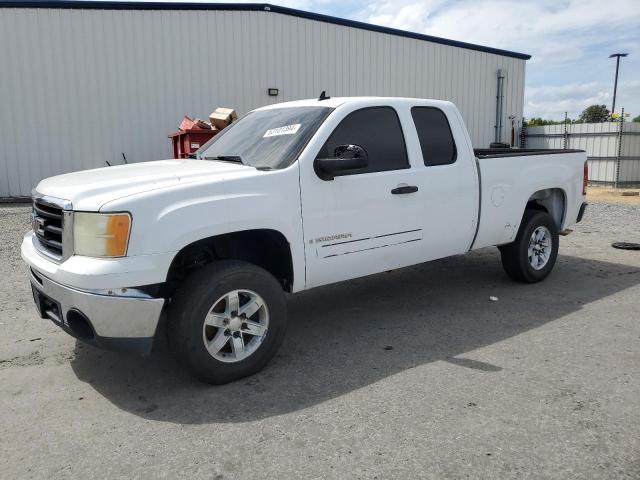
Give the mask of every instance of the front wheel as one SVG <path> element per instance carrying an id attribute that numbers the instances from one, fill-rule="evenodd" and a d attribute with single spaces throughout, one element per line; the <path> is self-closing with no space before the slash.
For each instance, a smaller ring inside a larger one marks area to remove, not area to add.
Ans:
<path id="1" fill-rule="evenodd" d="M 170 347 L 178 359 L 198 378 L 206 383 L 223 384 L 252 374 L 262 369 L 275 354 L 284 337 L 286 326 L 286 303 L 283 291 L 275 278 L 268 272 L 252 264 L 236 261 L 217 261 L 193 274 L 178 290 L 174 296 L 169 310 L 168 339 Z"/>
<path id="2" fill-rule="evenodd" d="M 559 238 L 557 228 L 554 220 L 548 213 L 536 210 L 526 210 L 517 235 L 513 243 L 499 247 L 504 270 L 511 279 L 525 283 L 534 283 L 545 279 L 551 272 L 555 264 L 559 247 Z"/>

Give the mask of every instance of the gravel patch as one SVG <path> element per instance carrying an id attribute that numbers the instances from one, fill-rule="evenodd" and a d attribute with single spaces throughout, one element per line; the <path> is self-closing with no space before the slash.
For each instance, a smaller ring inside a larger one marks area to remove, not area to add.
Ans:
<path id="1" fill-rule="evenodd" d="M 0 205 L 0 243 L 3 247 L 0 250 L 0 272 L 5 275 L 18 269 L 24 265 L 19 254 L 19 246 L 21 237 L 31 229 L 30 220 L 30 215 L 31 207 L 28 205 L 21 205 L 10 204 L 8 205 Z"/>

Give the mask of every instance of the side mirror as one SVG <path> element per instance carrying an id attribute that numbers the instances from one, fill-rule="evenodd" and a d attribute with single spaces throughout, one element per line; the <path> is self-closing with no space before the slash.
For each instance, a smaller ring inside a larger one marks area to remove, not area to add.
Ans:
<path id="1" fill-rule="evenodd" d="M 333 180 L 335 176 L 343 175 L 352 170 L 364 168 L 368 165 L 368 157 L 366 151 L 358 145 L 346 144 L 337 146 L 334 150 L 332 158 L 317 158 L 314 162 L 314 170 L 319 177 L 324 180 Z"/>

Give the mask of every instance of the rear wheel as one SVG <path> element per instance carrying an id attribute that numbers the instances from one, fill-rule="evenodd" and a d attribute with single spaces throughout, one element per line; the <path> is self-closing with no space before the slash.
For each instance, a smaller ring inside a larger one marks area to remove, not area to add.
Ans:
<path id="1" fill-rule="evenodd" d="M 518 233 L 514 242 L 500 247 L 501 256 L 503 267 L 508 276 L 516 281 L 527 283 L 533 283 L 541 281 L 549 275 L 555 264 L 559 246 L 559 239 L 556 225 L 554 220 L 548 213 L 536 210 L 526 210 L 521 223 Z"/>
<path id="2" fill-rule="evenodd" d="M 270 273 L 252 264 L 236 261 L 219 261 L 205 267 L 187 279 L 174 296 L 169 311 L 168 340 L 172 350 L 179 360 L 200 380 L 214 384 L 226 383 L 257 372 L 263 368 L 276 352 L 284 337 L 286 326 L 286 303 L 282 288 Z"/>

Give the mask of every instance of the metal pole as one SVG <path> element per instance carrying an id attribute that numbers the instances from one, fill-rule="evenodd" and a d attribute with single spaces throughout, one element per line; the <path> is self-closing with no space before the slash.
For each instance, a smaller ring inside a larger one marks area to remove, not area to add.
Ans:
<path id="1" fill-rule="evenodd" d="M 621 116 L 619 121 L 618 138 L 617 153 L 616 160 L 616 164 L 615 181 L 614 188 L 619 188 L 620 172 L 622 149 L 623 128 L 624 120 L 624 107 L 621 111 Z"/>
<path id="2" fill-rule="evenodd" d="M 615 114 L 615 107 L 617 91 L 617 87 L 619 70 L 620 58 L 628 56 L 628 53 L 614 53 L 609 56 L 609 58 L 616 57 L 616 68 L 614 84 L 614 89 L 612 106 L 611 115 Z"/>
<path id="3" fill-rule="evenodd" d="M 565 114 L 564 123 L 563 142 L 563 149 L 567 149 L 568 132 L 567 127 L 568 115 L 566 111 Z"/>
<path id="4" fill-rule="evenodd" d="M 496 120 L 495 129 L 494 142 L 500 142 L 502 137 L 502 133 L 501 132 L 502 128 L 503 100 L 504 76 L 502 69 L 497 70 L 497 83 L 496 106 Z"/>
<path id="5" fill-rule="evenodd" d="M 615 107 L 617 91 L 618 76 L 619 70 L 620 56 L 616 56 L 616 67 L 614 85 L 613 99 L 612 106 L 611 115 L 612 113 L 612 116 L 615 111 Z"/>

